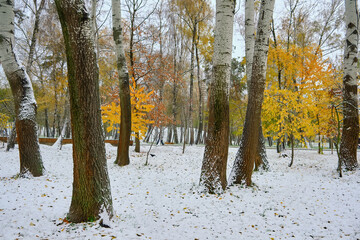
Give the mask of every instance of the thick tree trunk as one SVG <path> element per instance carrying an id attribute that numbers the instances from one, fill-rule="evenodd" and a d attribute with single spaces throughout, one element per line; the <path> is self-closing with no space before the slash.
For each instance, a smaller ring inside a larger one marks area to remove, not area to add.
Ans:
<path id="1" fill-rule="evenodd" d="M 78 0 L 56 0 L 55 2 L 62 28 L 66 51 L 68 71 L 68 80 L 70 99 L 70 105 L 73 145 L 73 159 L 74 163 L 73 178 L 73 189 L 71 205 L 68 215 L 69 221 L 76 222 L 92 221 L 98 219 L 104 213 L 109 217 L 113 216 L 112 200 L 105 153 L 105 148 L 100 109 L 99 84 L 99 77 L 94 46 L 93 35 L 91 25 L 92 23 L 84 1 Z"/>
<path id="2" fill-rule="evenodd" d="M 266 76 L 267 59 L 269 42 L 270 26 L 275 0 L 262 0 L 260 9 L 258 26 L 257 29 L 257 35 L 255 43 L 253 60 L 252 75 L 249 90 L 248 104 L 246 114 L 244 129 L 241 142 L 240 147 L 236 155 L 234 165 L 230 175 L 229 182 L 231 184 L 241 184 L 246 183 L 247 186 L 251 185 L 251 178 L 254 167 L 254 163 L 258 153 L 259 136 L 261 124 L 261 111 L 264 93 Z"/>
<path id="3" fill-rule="evenodd" d="M 38 140 L 36 119 L 37 109 L 37 105 L 35 100 L 31 82 L 24 68 L 21 68 L 17 62 L 13 48 L 14 44 L 14 18 L 13 1 L 1 0 L 0 3 L 0 17 L 1 21 L 0 32 L 0 61 L 10 85 L 14 99 L 15 110 L 16 114 L 16 128 L 18 139 L 20 162 L 20 176 L 29 173 L 35 176 L 39 176 L 43 175 L 43 165 Z"/>
<path id="4" fill-rule="evenodd" d="M 209 110 L 208 133 L 205 148 L 200 179 L 200 186 L 204 188 L 204 191 L 211 193 L 222 193 L 227 186 L 226 173 L 229 139 L 229 95 L 232 48 L 233 26 L 234 12 L 236 0 L 216 0 L 216 13 L 215 36 L 213 63 L 213 73 L 210 88 Z"/>
<path id="5" fill-rule="evenodd" d="M 340 147 L 340 158 L 347 170 L 353 170 L 358 167 L 357 156 L 357 149 L 359 134 L 359 120 L 358 109 L 357 78 L 358 56 L 357 58 L 358 50 L 358 38 L 359 34 L 358 23 L 359 25 L 358 16 L 358 6 L 356 0 L 345 0 L 346 32 L 346 38 L 344 58 L 343 98 L 343 128 Z"/>
<path id="6" fill-rule="evenodd" d="M 115 161 L 118 165 L 123 166 L 130 164 L 129 154 L 129 150 L 131 130 L 131 107 L 130 96 L 129 79 L 129 75 L 127 69 L 125 54 L 123 45 L 122 32 L 121 15 L 121 11 L 120 0 L 112 0 L 113 22 L 113 35 L 116 46 L 117 66 L 119 78 L 120 90 L 121 122 L 120 120 L 120 133 L 118 149 L 116 161 Z"/>
<path id="7" fill-rule="evenodd" d="M 255 36 L 254 9 L 254 0 L 246 0 L 245 3 L 245 44 L 246 52 L 245 50 L 246 58 L 246 68 L 247 82 L 247 86 L 250 86 L 250 83 L 252 75 L 253 60 L 255 40 Z M 269 168 L 268 163 L 266 152 L 264 139 L 262 129 L 262 125 L 260 125 L 259 132 L 259 139 L 257 155 L 255 161 L 255 170 L 258 170 L 261 166 L 263 170 L 267 170 Z"/>
<path id="8" fill-rule="evenodd" d="M 262 128 L 262 126 L 260 126 L 259 131 L 259 137 L 258 141 L 259 141 L 257 152 L 257 155 L 255 159 L 255 169 L 256 171 L 260 169 L 265 170 L 269 170 L 269 163 L 267 157 L 265 145 L 265 139 L 263 135 Z"/>

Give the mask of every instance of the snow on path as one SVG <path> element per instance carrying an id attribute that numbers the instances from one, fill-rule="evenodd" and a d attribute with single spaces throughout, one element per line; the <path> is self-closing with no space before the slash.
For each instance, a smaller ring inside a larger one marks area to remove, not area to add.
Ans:
<path id="1" fill-rule="evenodd" d="M 123 168 L 113 164 L 116 156 L 116 147 L 106 144 L 107 154 L 115 215 L 110 229 L 100 227 L 98 223 L 71 224 L 63 222 L 70 205 L 72 190 L 72 145 L 65 145 L 62 150 L 55 150 L 49 146 L 41 145 L 44 164 L 47 171 L 44 177 L 24 179 L 14 177 L 19 171 L 18 148 L 8 153 L 0 147 L 0 239 L 190 239 L 360 239 L 360 171 L 344 173 L 344 178 L 338 178 L 335 170 L 337 163 L 336 155 L 331 155 L 329 151 L 320 156 L 314 151 L 296 151 L 293 168 L 287 168 L 288 159 L 280 158 L 274 150 L 267 150 L 271 167 L 271 172 L 257 172 L 253 174 L 254 187 L 249 188 L 231 187 L 222 196 L 206 195 L 197 192 L 204 147 L 188 146 L 183 156 L 181 146 L 156 146 L 152 148 L 153 157 L 149 157 L 150 165 L 144 166 L 148 146 L 143 146 L 141 153 L 131 152 L 131 164 Z M 229 152 L 228 172 L 230 172 L 237 149 L 232 147 Z"/>

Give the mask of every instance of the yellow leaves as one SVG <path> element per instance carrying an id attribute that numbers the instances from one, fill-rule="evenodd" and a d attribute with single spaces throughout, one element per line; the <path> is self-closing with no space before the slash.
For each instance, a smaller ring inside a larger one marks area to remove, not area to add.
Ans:
<path id="1" fill-rule="evenodd" d="M 155 106 L 149 103 L 151 97 L 153 93 L 153 91 L 146 93 L 144 87 L 138 89 L 134 80 L 133 84 L 130 88 L 130 93 L 132 113 L 131 118 L 132 124 L 131 128 L 134 133 L 139 133 L 139 135 L 134 135 L 140 139 L 144 137 L 147 130 L 147 124 L 154 123 L 147 118 L 147 115 Z M 102 111 L 102 118 L 104 123 L 108 125 L 106 129 L 109 132 L 114 129 L 116 130 L 119 128 L 120 120 L 121 113 L 120 104 L 113 101 L 107 105 L 101 107 Z"/>
<path id="2" fill-rule="evenodd" d="M 326 60 L 322 59 L 321 51 L 314 45 L 303 47 L 292 44 L 288 46 L 279 39 L 277 48 L 270 48 L 269 52 L 267 78 L 267 86 L 265 92 L 262 116 L 264 132 L 265 135 L 280 138 L 286 135 L 294 134 L 295 139 L 301 140 L 305 136 L 311 137 L 317 134 L 325 134 L 331 126 L 331 106 L 335 99 L 330 93 L 339 84 L 334 79 L 339 75 Z"/>
<path id="3" fill-rule="evenodd" d="M 7 115 L 3 113 L 0 113 L 0 128 L 5 128 L 9 127 L 9 123 L 10 117 Z"/>
<path id="4" fill-rule="evenodd" d="M 119 103 L 118 105 L 113 102 L 110 103 L 110 104 L 101 107 L 102 111 L 102 118 L 104 123 L 108 123 L 109 124 L 107 128 L 106 127 L 106 131 L 110 132 L 113 129 L 118 129 L 118 126 L 115 125 L 120 123 L 120 113 L 121 111 Z"/>
<path id="5" fill-rule="evenodd" d="M 6 128 L 10 127 L 9 125 L 10 123 L 9 124 L 10 118 L 10 116 L 6 115 L 8 114 L 0 113 L 0 128 Z M 1 103 L 5 103 L 11 100 L 7 99 L 1 99 L 0 101 L 0 105 Z"/>

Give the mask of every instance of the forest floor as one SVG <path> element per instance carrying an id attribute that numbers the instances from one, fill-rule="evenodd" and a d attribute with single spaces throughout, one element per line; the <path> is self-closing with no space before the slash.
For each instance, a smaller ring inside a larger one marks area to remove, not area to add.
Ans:
<path id="1" fill-rule="evenodd" d="M 156 156 L 149 157 L 150 164 L 145 167 L 146 152 L 150 146 L 142 146 L 142 153 L 135 153 L 131 147 L 131 165 L 120 167 L 114 164 L 117 148 L 107 144 L 106 147 L 115 216 L 110 223 L 111 228 L 102 228 L 98 222 L 75 224 L 63 221 L 70 206 L 72 190 L 72 145 L 64 145 L 61 151 L 45 145 L 40 145 L 46 172 L 45 176 L 36 178 L 16 178 L 19 169 L 18 148 L 6 153 L 4 148 L 0 148 L 0 239 L 191 239 L 320 239 L 360 239 L 360 170 L 353 172 L 345 172 L 343 178 L 339 178 L 336 171 L 337 157 L 329 152 L 320 155 L 313 151 L 296 151 L 294 164 L 292 168 L 287 167 L 290 159 L 281 157 L 272 149 L 267 150 L 271 170 L 267 172 L 255 172 L 253 176 L 254 186 L 249 188 L 235 186 L 231 187 L 222 195 L 205 195 L 198 192 L 198 185 L 204 146 L 187 146 L 184 155 L 180 146 L 153 146 L 151 153 Z M 228 174 L 231 169 L 237 149 L 229 148 Z"/>

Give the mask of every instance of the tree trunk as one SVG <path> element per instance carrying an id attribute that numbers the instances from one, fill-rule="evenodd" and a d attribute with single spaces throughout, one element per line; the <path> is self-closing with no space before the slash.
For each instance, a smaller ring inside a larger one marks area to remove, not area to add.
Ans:
<path id="1" fill-rule="evenodd" d="M 265 143 L 265 139 L 263 135 L 262 128 L 262 126 L 260 126 L 259 135 L 259 142 L 257 151 L 257 155 L 255 161 L 255 171 L 258 171 L 260 168 L 265 171 L 269 169 L 269 164 L 266 153 Z"/>
<path id="2" fill-rule="evenodd" d="M 16 120 L 15 120 L 14 124 L 11 130 L 7 140 L 7 146 L 6 151 L 9 151 L 10 149 L 14 149 L 16 140 Z"/>
<path id="3" fill-rule="evenodd" d="M 257 35 L 255 43 L 253 61 L 252 74 L 249 89 L 249 95 L 243 134 L 239 149 L 236 155 L 234 165 L 230 175 L 229 184 L 241 184 L 246 183 L 247 186 L 251 185 L 251 178 L 254 167 L 254 163 L 258 153 L 259 138 L 261 123 L 261 111 L 264 93 L 266 76 L 267 59 L 269 42 L 270 26 L 275 0 L 262 0 L 259 15 L 259 20 L 257 30 Z"/>
<path id="4" fill-rule="evenodd" d="M 176 107 L 177 95 L 177 82 L 179 79 L 178 73 L 177 54 L 178 49 L 177 48 L 178 42 L 176 24 L 175 19 L 173 16 L 171 19 L 171 23 L 172 23 L 174 28 L 173 31 L 174 51 L 173 63 L 174 65 L 174 78 L 172 91 L 172 95 L 173 99 L 172 104 L 173 124 L 174 139 L 174 143 L 178 144 L 179 142 L 177 130 L 177 126 L 176 122 L 177 118 L 177 111 Z"/>
<path id="5" fill-rule="evenodd" d="M 268 137 L 267 139 L 268 139 L 269 146 L 272 147 L 273 143 L 272 137 Z"/>
<path id="6" fill-rule="evenodd" d="M 233 27 L 234 11 L 236 1 L 232 0 L 216 0 L 216 14 L 215 35 L 213 65 L 213 73 L 210 88 L 209 110 L 208 131 L 208 135 L 206 142 L 200 178 L 200 186 L 204 188 L 204 191 L 211 193 L 222 193 L 225 189 L 227 185 L 226 174 L 229 140 L 229 94 L 231 67 L 232 47 Z"/>
<path id="7" fill-rule="evenodd" d="M 195 45 L 196 37 L 197 29 L 196 31 L 197 27 L 195 23 L 192 30 L 192 41 L 191 50 L 190 55 L 191 53 L 190 62 L 190 69 L 191 67 L 190 76 L 190 84 L 189 103 L 189 121 L 188 125 L 190 129 L 190 140 L 189 144 L 192 145 L 194 144 L 194 132 L 192 115 L 193 111 L 193 92 L 194 72 L 194 63 Z"/>
<path id="8" fill-rule="evenodd" d="M 252 75 L 253 60 L 255 40 L 255 35 L 254 12 L 254 0 L 245 0 L 245 34 L 246 56 L 246 68 L 247 82 L 247 86 L 250 86 L 250 83 Z M 259 130 L 259 136 L 258 141 L 259 139 L 257 155 L 255 161 L 255 170 L 258 170 L 260 166 L 265 170 L 269 169 L 268 162 L 266 152 L 264 139 L 262 129 L 262 125 L 260 125 Z"/>
<path id="9" fill-rule="evenodd" d="M 68 119 L 65 119 L 63 127 L 61 132 L 57 140 L 52 146 L 54 148 L 61 150 L 62 146 L 62 143 L 66 133 L 66 129 L 69 121 Z"/>
<path id="10" fill-rule="evenodd" d="M 154 129 L 153 125 L 150 124 L 148 127 L 148 129 L 145 137 L 144 142 L 148 143 L 150 140 L 150 138 L 152 134 L 153 129 Z"/>
<path id="11" fill-rule="evenodd" d="M 43 175 L 43 165 L 38 141 L 36 120 L 37 106 L 35 99 L 31 82 L 25 70 L 19 66 L 13 49 L 14 43 L 14 16 L 13 1 L 0 0 L 0 18 L 2 22 L 0 29 L 0 61 L 2 64 L 4 71 L 9 82 L 14 99 L 16 118 L 16 128 L 18 139 L 20 162 L 20 176 L 29 173 L 35 176 L 39 176 Z"/>
<path id="12" fill-rule="evenodd" d="M 196 52 L 197 70 L 198 87 L 199 91 L 199 114 L 198 112 L 199 123 L 197 135 L 196 139 L 195 144 L 200 144 L 201 142 L 202 135 L 203 129 L 203 104 L 202 87 L 202 83 L 200 75 L 200 61 L 198 51 L 198 43 L 196 45 Z M 198 41 L 199 43 L 199 34 L 198 36 Z"/>
<path id="13" fill-rule="evenodd" d="M 94 221 L 99 218 L 104 212 L 110 219 L 113 213 L 111 193 L 106 161 L 105 148 L 100 109 L 99 84 L 99 77 L 95 52 L 93 35 L 91 25 L 92 23 L 84 1 L 78 0 L 56 0 L 55 2 L 62 29 L 66 51 L 68 71 L 68 78 L 73 145 L 73 159 L 74 163 L 73 178 L 73 189 L 71 205 L 68 215 L 69 221 L 74 222 Z"/>
<path id="14" fill-rule="evenodd" d="M 45 4 L 45 0 L 41 0 L 40 4 L 38 9 L 36 9 L 35 16 L 34 27 L 31 40 L 29 54 L 27 63 L 26 68 L 26 72 L 28 73 L 30 72 L 33 60 L 34 53 L 39 30 L 40 16 Z"/>
<path id="15" fill-rule="evenodd" d="M 172 141 L 172 130 L 171 126 L 168 126 L 167 139 L 167 141 L 165 142 L 171 143 Z"/>
<path id="16" fill-rule="evenodd" d="M 120 0 L 112 0 L 113 22 L 113 35 L 116 47 L 117 66 L 119 78 L 120 92 L 121 119 L 120 124 L 120 132 L 118 149 L 116 161 L 115 161 L 118 165 L 123 166 L 130 164 L 129 154 L 129 150 L 131 130 L 131 108 L 130 95 L 129 80 L 129 76 L 127 68 L 125 55 L 122 36 L 121 11 Z"/>
<path id="17" fill-rule="evenodd" d="M 45 123 L 46 137 L 50 137 L 49 121 L 48 120 L 48 110 L 46 107 L 44 111 L 45 119 Z"/>
<path id="18" fill-rule="evenodd" d="M 294 136 L 291 132 L 290 138 L 291 146 L 291 160 L 288 166 L 291 167 L 293 165 L 294 157 Z"/>
<path id="19" fill-rule="evenodd" d="M 139 136 L 139 132 L 136 132 L 135 135 L 135 152 L 141 153 L 140 152 L 140 143 Z"/>
<path id="20" fill-rule="evenodd" d="M 177 144 L 179 143 L 178 135 L 177 130 L 177 126 L 175 125 L 173 125 L 173 134 L 174 138 L 173 136 L 174 140 L 174 143 Z"/>
<path id="21" fill-rule="evenodd" d="M 354 170 L 358 167 L 357 156 L 357 149 L 359 134 L 359 122 L 358 107 L 357 82 L 358 60 L 357 53 L 358 55 L 358 23 L 359 25 L 358 16 L 357 0 L 345 0 L 346 33 L 346 40 L 344 58 L 343 97 L 343 129 L 340 147 L 340 158 L 347 170 Z"/>

